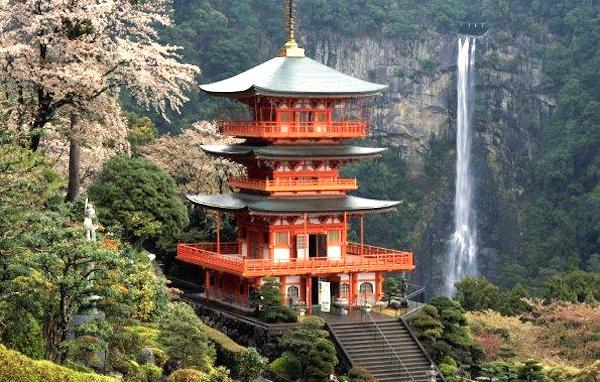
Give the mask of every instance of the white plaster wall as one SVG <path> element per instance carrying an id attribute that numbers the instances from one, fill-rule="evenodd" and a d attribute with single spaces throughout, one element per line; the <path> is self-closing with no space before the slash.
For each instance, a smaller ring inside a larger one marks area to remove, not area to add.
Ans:
<path id="1" fill-rule="evenodd" d="M 288 261 L 289 259 L 289 252 L 290 252 L 288 248 L 275 248 L 274 251 L 274 258 L 275 260 L 284 261 Z M 268 251 L 267 253 L 267 258 L 268 256 Z"/>
<path id="2" fill-rule="evenodd" d="M 375 273 L 371 272 L 367 272 L 369 273 L 359 273 L 358 275 L 358 279 L 359 281 L 364 280 L 374 280 L 375 278 Z"/>
<path id="3" fill-rule="evenodd" d="M 349 281 L 349 275 L 347 274 L 339 274 L 338 276 L 340 277 L 340 281 L 345 282 Z"/>
<path id="4" fill-rule="evenodd" d="M 270 257 L 269 252 L 269 248 L 267 247 L 263 247 L 263 259 L 269 259 Z M 288 256 L 289 258 L 289 255 Z"/>
<path id="5" fill-rule="evenodd" d="M 341 259 L 341 246 L 337 245 L 339 246 L 328 246 L 327 251 L 327 256 L 329 259 L 333 259 L 336 260 Z"/>
<path id="6" fill-rule="evenodd" d="M 247 242 L 243 241 L 241 243 L 241 255 L 243 256 L 247 256 L 248 254 L 248 246 Z"/>
<path id="7" fill-rule="evenodd" d="M 301 282 L 301 280 L 300 276 L 286 276 L 285 279 L 286 284 L 289 285 L 294 285 L 298 284 L 298 286 Z"/>

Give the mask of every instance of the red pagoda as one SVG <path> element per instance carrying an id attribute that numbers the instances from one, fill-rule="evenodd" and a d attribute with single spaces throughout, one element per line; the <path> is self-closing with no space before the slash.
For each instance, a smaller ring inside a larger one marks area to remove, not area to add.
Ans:
<path id="1" fill-rule="evenodd" d="M 243 164 L 247 170 L 247 177 L 230 179 L 230 183 L 238 192 L 221 195 L 188 195 L 188 199 L 196 205 L 215 212 L 217 217 L 216 243 L 187 244 L 179 243 L 176 259 L 203 267 L 205 274 L 204 286 L 207 298 L 238 305 L 246 302 L 253 289 L 259 287 L 264 277 L 271 276 L 279 279 L 283 301 L 308 305 L 326 303 L 325 297 L 350 307 L 378 301 L 382 298 L 382 284 L 385 272 L 414 270 L 413 253 L 364 245 L 364 215 L 392 211 L 398 202 L 362 198 L 346 194 L 358 188 L 356 179 L 340 178 L 339 167 L 349 162 L 378 157 L 386 149 L 346 145 L 341 141 L 366 137 L 368 125 L 365 117 L 341 118 L 340 113 L 348 103 L 381 94 L 387 86 L 368 82 L 346 75 L 306 57 L 294 38 L 293 6 L 289 0 L 287 10 L 288 40 L 277 57 L 233 77 L 201 86 L 202 90 L 211 95 L 230 98 L 246 107 L 252 117 L 243 121 L 219 121 L 222 134 L 246 139 L 243 144 L 202 146 L 206 153 Z M 222 243 L 220 239 L 220 220 L 223 213 L 235 215 L 237 225 L 237 242 Z M 349 220 L 353 218 L 360 218 L 360 241 L 356 243 L 348 241 Z M 318 285 L 330 289 L 317 294 Z"/>

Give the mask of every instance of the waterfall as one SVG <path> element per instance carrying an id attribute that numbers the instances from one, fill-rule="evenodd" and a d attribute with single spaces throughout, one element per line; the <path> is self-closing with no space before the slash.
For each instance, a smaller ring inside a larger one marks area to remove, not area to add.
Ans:
<path id="1" fill-rule="evenodd" d="M 475 37 L 469 36 L 459 37 L 458 44 L 457 73 L 457 91 L 458 95 L 457 120 L 456 155 L 457 153 L 454 216 L 454 232 L 451 237 L 447 259 L 445 291 L 446 296 L 452 296 L 454 292 L 454 284 L 464 276 L 477 274 L 477 264 L 476 260 L 477 251 L 476 218 L 472 204 L 473 196 L 473 179 L 470 166 L 471 148 L 471 122 L 473 111 L 474 81 Z"/>

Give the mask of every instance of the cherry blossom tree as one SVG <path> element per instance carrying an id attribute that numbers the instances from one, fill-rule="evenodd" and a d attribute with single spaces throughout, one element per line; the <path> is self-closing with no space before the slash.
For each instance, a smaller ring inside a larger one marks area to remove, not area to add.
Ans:
<path id="1" fill-rule="evenodd" d="M 139 148 L 140 154 L 157 165 L 167 173 L 173 177 L 182 194 L 213 193 L 217 192 L 222 193 L 231 191 L 227 182 L 228 178 L 232 176 L 240 176 L 244 174 L 244 170 L 242 166 L 225 159 L 208 156 L 201 150 L 200 145 L 207 144 L 226 144 L 239 143 L 241 140 L 219 134 L 215 125 L 205 121 L 195 122 L 192 127 L 175 136 L 168 135 L 160 137 L 152 143 Z"/>
<path id="2" fill-rule="evenodd" d="M 200 68 L 182 62 L 178 53 L 179 47 L 160 44 L 156 27 L 171 25 L 167 0 L 0 0 L 0 85 L 6 93 L 9 106 L 7 116 L 17 136 L 34 151 L 38 149 L 45 127 L 68 109 L 72 130 L 69 134 L 71 148 L 76 154 L 78 149 L 80 110 L 92 108 L 95 100 L 102 96 L 116 97 L 124 87 L 138 103 L 148 108 L 154 108 L 164 116 L 167 109 L 178 110 L 188 99 L 185 92 L 193 87 Z"/>

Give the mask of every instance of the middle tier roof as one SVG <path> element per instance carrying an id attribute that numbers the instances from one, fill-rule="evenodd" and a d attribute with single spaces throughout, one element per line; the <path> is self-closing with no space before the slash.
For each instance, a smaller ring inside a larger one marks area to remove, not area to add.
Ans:
<path id="1" fill-rule="evenodd" d="M 320 158 L 335 160 L 350 160 L 377 157 L 387 150 L 386 148 L 379 148 L 344 145 L 278 145 L 256 146 L 241 144 L 235 144 L 233 145 L 201 145 L 202 150 L 211 155 L 234 159 L 239 158 L 272 159 L 288 160 L 293 159 L 297 160 L 303 158 L 307 159 Z"/>
<path id="2" fill-rule="evenodd" d="M 230 194 L 206 195 L 187 195 L 188 199 L 193 203 L 209 209 L 228 212 L 245 212 L 251 215 L 280 215 L 297 216 L 305 214 L 318 215 L 346 212 L 352 214 L 378 213 L 393 210 L 400 202 L 396 201 L 378 200 L 347 195 L 326 197 L 272 197 L 238 192 Z"/>

